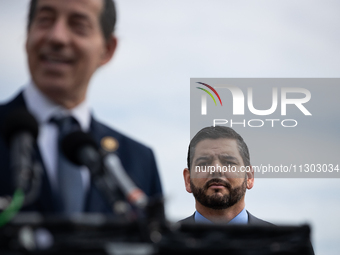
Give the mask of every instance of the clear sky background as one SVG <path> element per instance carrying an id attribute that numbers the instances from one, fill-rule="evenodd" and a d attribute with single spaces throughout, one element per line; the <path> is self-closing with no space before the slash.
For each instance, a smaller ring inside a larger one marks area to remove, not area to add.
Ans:
<path id="1" fill-rule="evenodd" d="M 340 77 L 340 2 L 336 0 L 258 0 L 254 1 L 204 0 L 117 0 L 118 20 L 116 34 L 119 39 L 119 46 L 112 62 L 99 70 L 92 80 L 88 98 L 96 117 L 120 131 L 153 148 L 156 155 L 166 198 L 166 210 L 168 218 L 175 221 L 191 215 L 194 211 L 194 198 L 185 192 L 182 171 L 186 164 L 187 147 L 190 139 L 189 130 L 189 91 L 190 77 Z M 310 223 L 312 227 L 312 239 L 316 254 L 338 254 L 340 230 L 340 179 L 256 179 L 254 188 L 246 193 L 246 207 L 255 216 L 275 223 L 290 224 Z M 3 102 L 13 97 L 30 79 L 24 49 L 28 0 L 0 0 L 0 101 Z M 310 141 L 308 145 L 314 150 L 329 150 L 326 144 L 316 144 Z M 339 128 L 331 127 L 326 130 L 339 142 Z M 334 116 L 328 116 L 333 120 L 339 118 L 339 103 L 331 106 Z M 339 87 L 326 92 L 331 96 L 339 95 Z M 339 122 L 326 120 L 323 125 L 338 125 Z M 257 158 L 262 156 L 256 151 Z"/>

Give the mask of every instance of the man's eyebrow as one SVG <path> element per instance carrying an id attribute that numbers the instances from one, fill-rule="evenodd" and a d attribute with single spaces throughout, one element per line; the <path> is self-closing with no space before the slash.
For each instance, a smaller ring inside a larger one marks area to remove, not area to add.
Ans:
<path id="1" fill-rule="evenodd" d="M 53 13 L 55 12 L 54 8 L 53 8 L 49 6 L 41 6 L 39 7 L 38 7 L 36 12 L 38 13 L 41 12 L 53 12 Z"/>
<path id="2" fill-rule="evenodd" d="M 89 20 L 89 19 L 88 15 L 81 13 L 72 13 L 71 17 L 72 15 L 72 19 L 73 18 L 85 20 Z"/>
<path id="3" fill-rule="evenodd" d="M 222 160 L 220 159 L 231 161 L 233 161 L 238 164 L 239 162 L 239 160 L 235 157 L 228 155 L 219 155 L 219 159 Z"/>
<path id="4" fill-rule="evenodd" d="M 41 6 L 37 8 L 37 13 L 40 12 L 51 12 L 55 13 L 56 12 L 54 8 L 50 6 Z M 74 18 L 81 19 L 89 19 L 88 15 L 82 13 L 76 12 L 74 13 L 73 13 L 70 15 Z"/>
<path id="5" fill-rule="evenodd" d="M 196 163 L 201 160 L 211 160 L 212 157 L 210 156 L 200 156 L 202 157 L 198 157 L 195 161 L 195 163 Z"/>

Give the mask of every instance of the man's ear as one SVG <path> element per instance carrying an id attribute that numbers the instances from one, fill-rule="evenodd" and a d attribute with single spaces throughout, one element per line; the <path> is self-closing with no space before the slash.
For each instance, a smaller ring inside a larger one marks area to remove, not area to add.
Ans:
<path id="1" fill-rule="evenodd" d="M 247 176 L 247 189 L 251 189 L 253 187 L 254 183 L 254 171 L 252 166 L 250 164 L 249 169 L 249 170 L 250 171 L 246 172 Z"/>
<path id="2" fill-rule="evenodd" d="M 190 172 L 188 168 L 186 168 L 183 170 L 183 174 L 185 185 L 186 191 L 190 193 L 192 193 L 191 187 L 190 184 Z"/>
<path id="3" fill-rule="evenodd" d="M 117 47 L 117 39 L 116 37 L 112 35 L 111 37 L 104 42 L 104 50 L 102 56 L 101 63 L 100 61 L 100 66 L 104 65 L 105 64 L 110 61 L 113 56 L 114 53 Z"/>

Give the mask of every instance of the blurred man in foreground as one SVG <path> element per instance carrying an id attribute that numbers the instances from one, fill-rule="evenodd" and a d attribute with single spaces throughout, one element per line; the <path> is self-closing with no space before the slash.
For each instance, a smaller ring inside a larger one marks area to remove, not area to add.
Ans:
<path id="1" fill-rule="evenodd" d="M 92 76 L 97 69 L 111 60 L 116 48 L 117 40 L 113 34 L 116 18 L 116 12 L 112 0 L 31 0 L 29 14 L 26 48 L 31 80 L 25 88 L 15 99 L 4 105 L 0 105 L 0 119 L 1 123 L 15 108 L 25 108 L 37 119 L 39 126 L 39 134 L 35 148 L 36 159 L 43 165 L 43 177 L 41 189 L 37 200 L 25 209 L 47 213 L 56 213 L 69 214 L 83 212 L 95 212 L 109 213 L 113 210 L 93 183 L 87 168 L 74 166 L 63 157 L 59 144 L 61 137 L 75 129 L 91 133 L 98 146 L 104 146 L 117 153 L 125 170 L 135 183 L 150 197 L 162 194 L 159 177 L 152 151 L 148 148 L 98 122 L 91 113 L 86 98 L 89 83 Z M 0 138 L 0 196 L 11 196 L 13 192 L 13 173 L 10 168 L 9 151 L 4 141 L 4 137 Z"/>

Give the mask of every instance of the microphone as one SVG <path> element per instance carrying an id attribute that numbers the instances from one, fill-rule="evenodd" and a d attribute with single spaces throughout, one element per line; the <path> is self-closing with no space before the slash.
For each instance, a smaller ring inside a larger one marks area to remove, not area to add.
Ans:
<path id="1" fill-rule="evenodd" d="M 105 156 L 103 160 L 105 166 L 118 182 L 118 185 L 128 201 L 132 204 L 138 208 L 143 209 L 147 206 L 148 202 L 148 198 L 142 190 L 138 188 L 127 174 L 121 163 L 120 159 L 116 154 L 110 153 Z"/>
<path id="2" fill-rule="evenodd" d="M 101 163 L 101 157 L 99 153 L 98 147 L 93 139 L 90 134 L 79 131 L 75 131 L 65 136 L 61 144 L 63 152 L 68 159 L 73 163 L 77 165 L 85 165 L 90 171 L 91 175 L 95 176 L 100 174 L 102 164 Z"/>
<path id="3" fill-rule="evenodd" d="M 34 167 L 32 157 L 32 153 L 34 152 L 33 147 L 38 135 L 38 124 L 34 117 L 24 108 L 18 108 L 13 111 L 8 115 L 4 124 L 3 132 L 4 134 L 5 140 L 10 148 L 10 159 L 11 165 L 10 165 L 13 170 L 15 176 L 14 180 L 14 185 L 16 189 L 21 189 L 26 192 L 30 187 L 32 178 L 37 176 L 34 176 Z"/>
<path id="4" fill-rule="evenodd" d="M 72 162 L 78 165 L 84 165 L 88 167 L 91 173 L 97 181 L 97 183 L 101 188 L 109 197 L 113 203 L 118 199 L 112 195 L 118 193 L 117 187 L 120 190 L 129 202 L 139 208 L 144 208 L 147 204 L 147 198 L 143 191 L 136 187 L 136 186 L 126 173 L 117 155 L 113 154 L 108 154 L 102 158 L 99 152 L 99 150 L 93 138 L 88 134 L 81 131 L 77 131 L 65 136 L 62 142 L 62 149 L 67 158 Z"/>
<path id="5" fill-rule="evenodd" d="M 148 226 L 146 236 L 151 236 L 151 233 L 157 233 L 164 225 L 165 220 L 163 199 L 154 199 L 149 201 L 144 192 L 135 185 L 124 169 L 118 156 L 113 153 L 102 155 L 95 142 L 89 134 L 79 131 L 77 131 L 66 136 L 62 142 L 62 148 L 65 155 L 71 162 L 80 165 L 84 165 L 88 167 L 90 171 L 96 186 L 106 197 L 112 207 L 113 212 L 130 220 L 141 219 L 146 217 Z M 126 199 L 129 203 L 123 200 L 124 196 Z M 134 205 L 135 211 L 130 205 Z"/>
<path id="6" fill-rule="evenodd" d="M 126 213 L 129 208 L 122 201 L 123 195 L 118 186 L 115 178 L 104 171 L 104 168 L 102 162 L 102 157 L 100 153 L 97 145 L 90 134 L 79 131 L 75 131 L 65 136 L 61 144 L 63 152 L 68 159 L 73 163 L 80 166 L 84 165 L 88 168 L 96 186 L 101 192 L 103 192 L 114 212 L 120 214 L 120 215 Z"/>

